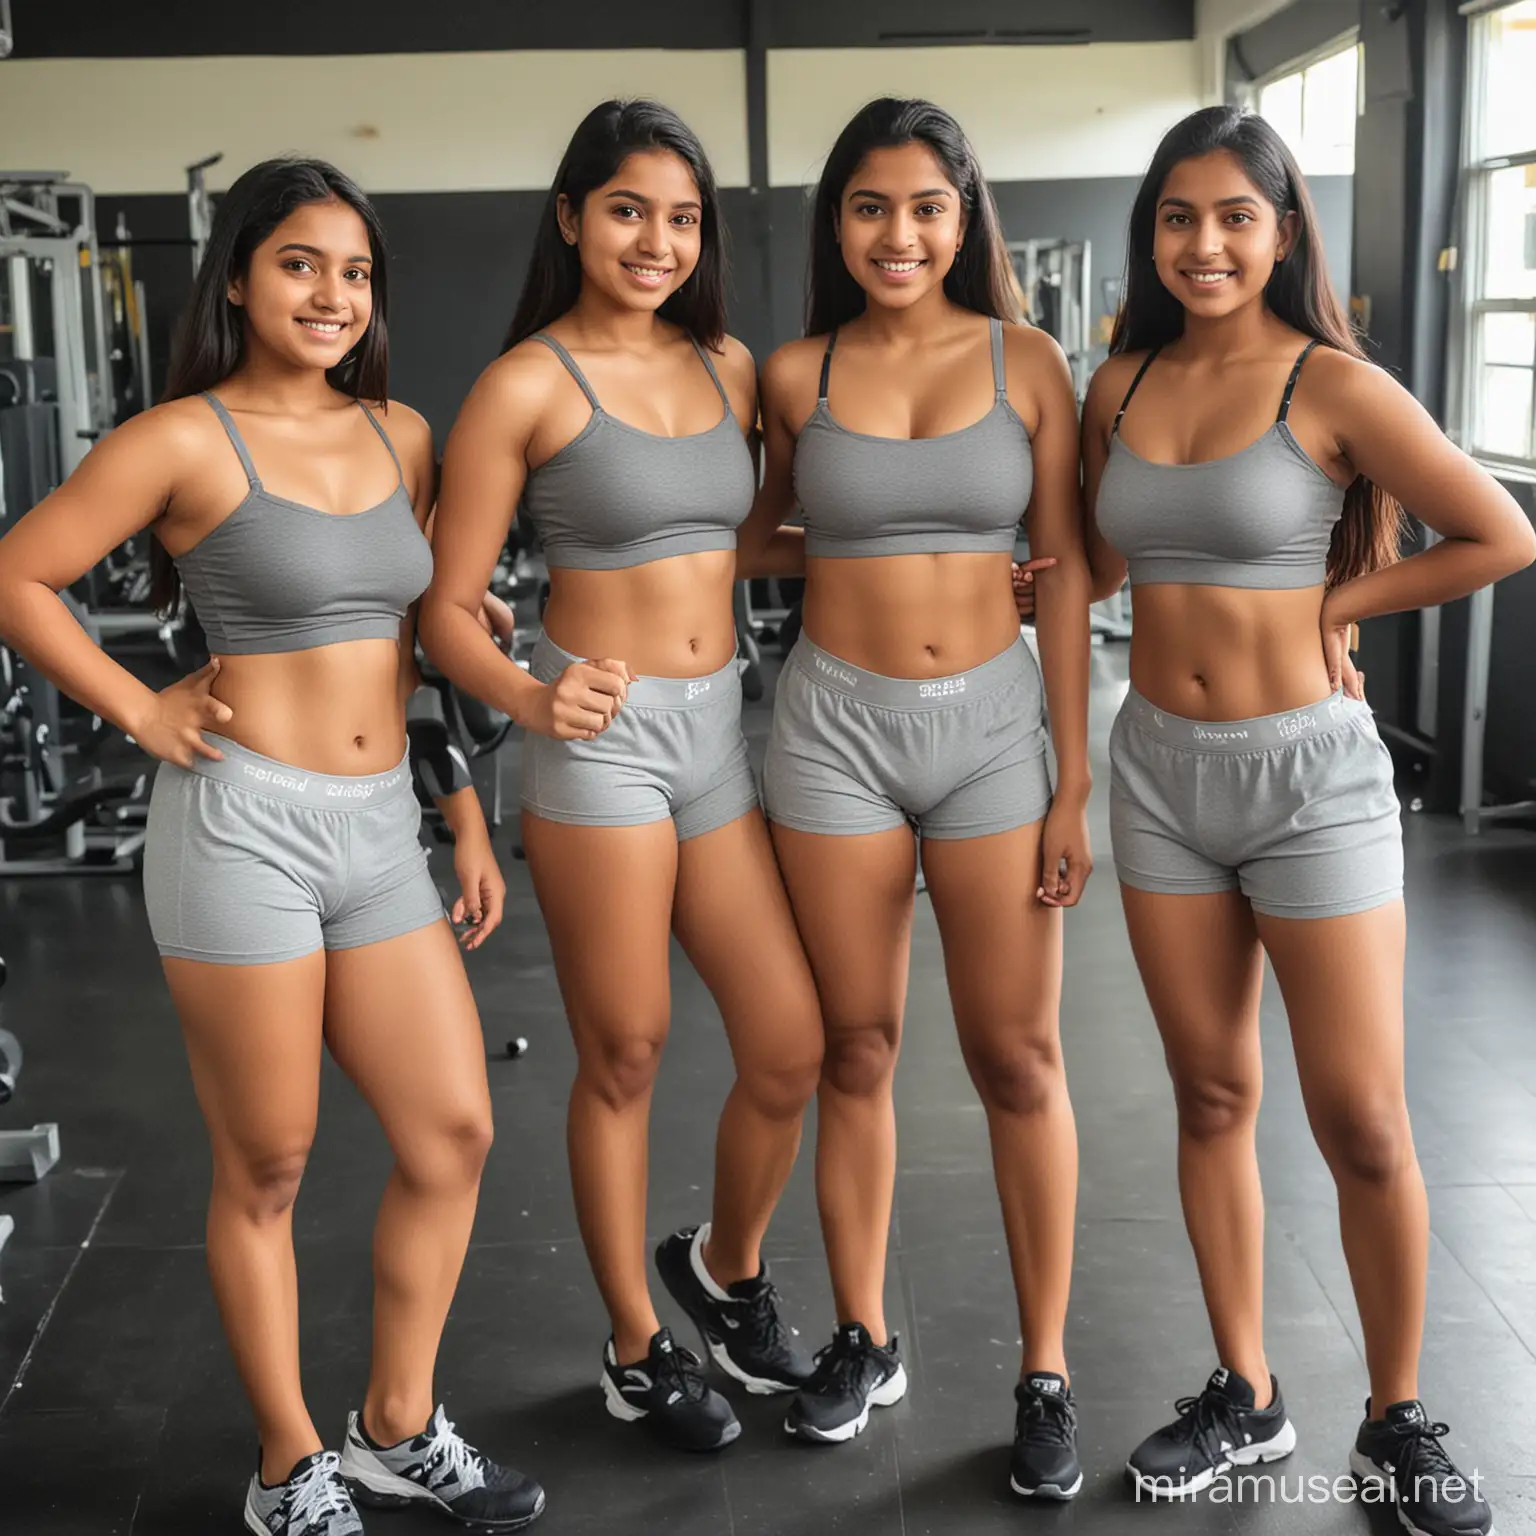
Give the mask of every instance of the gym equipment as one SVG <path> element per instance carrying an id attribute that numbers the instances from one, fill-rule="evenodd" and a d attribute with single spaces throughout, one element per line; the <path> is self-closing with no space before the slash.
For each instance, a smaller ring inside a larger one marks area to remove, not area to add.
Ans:
<path id="1" fill-rule="evenodd" d="M 121 873 L 137 869 L 144 839 L 143 822 L 147 814 L 147 774 L 135 769 L 111 779 L 95 766 L 74 779 L 66 769 L 67 756 L 81 747 L 66 740 L 58 689 L 7 648 L 0 645 L 0 874 Z M 50 392 L 55 373 L 50 358 L 19 358 L 0 363 L 0 528 L 10 517 L 22 515 L 59 483 L 58 402 Z M 100 629 L 90 612 L 68 593 L 60 596 L 86 631 L 99 641 Z M 87 751 L 99 746 L 104 727 L 93 719 L 81 734 Z"/>
<path id="2" fill-rule="evenodd" d="M 211 230 L 212 216 L 211 200 L 205 185 L 205 172 L 212 166 L 222 161 L 224 155 L 220 152 L 186 167 L 188 212 L 192 265 L 194 278 L 200 268 Z"/>
<path id="3" fill-rule="evenodd" d="M 0 1182 L 37 1182 L 55 1166 L 61 1156 L 57 1123 L 44 1123 L 25 1130 L 0 1131 Z M 14 1034 L 0 1027 L 0 1106 L 4 1106 L 13 1096 L 22 1068 L 22 1048 Z M 14 1220 L 8 1214 L 0 1214 L 0 1251 L 14 1231 Z M 0 957 L 0 989 L 4 984 L 6 973 L 4 962 Z"/>
<path id="4" fill-rule="evenodd" d="M 1029 239 L 1008 244 L 1029 321 L 1058 340 L 1068 358 L 1079 404 L 1085 397 L 1092 370 L 1093 336 L 1091 322 L 1091 242 L 1056 239 Z"/>
<path id="5" fill-rule="evenodd" d="M 1536 818 L 1536 799 L 1500 804 L 1484 804 L 1484 750 L 1495 594 L 1494 586 L 1486 586 L 1471 594 L 1463 717 L 1463 743 L 1460 782 L 1459 809 L 1466 835 L 1478 835 L 1486 824 L 1504 820 Z"/>
<path id="6" fill-rule="evenodd" d="M 0 266 L 8 276 L 13 356 L 24 359 L 51 354 L 55 360 L 61 468 L 66 477 L 114 422 L 106 306 L 95 227 L 94 192 L 60 172 L 0 172 Z M 40 345 L 37 323 L 40 309 L 51 321 L 52 348 Z"/>

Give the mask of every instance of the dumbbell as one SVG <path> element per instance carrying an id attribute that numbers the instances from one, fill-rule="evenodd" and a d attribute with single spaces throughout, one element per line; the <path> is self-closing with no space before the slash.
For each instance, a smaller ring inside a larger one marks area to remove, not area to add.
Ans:
<path id="1" fill-rule="evenodd" d="M 7 1103 L 13 1095 L 22 1067 L 22 1051 L 20 1043 L 16 1036 L 7 1030 L 0 1029 L 0 1105 Z"/>

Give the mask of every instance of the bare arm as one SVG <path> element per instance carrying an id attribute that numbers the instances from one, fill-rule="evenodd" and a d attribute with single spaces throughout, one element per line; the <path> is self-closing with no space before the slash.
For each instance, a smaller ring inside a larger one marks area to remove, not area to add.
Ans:
<path id="1" fill-rule="evenodd" d="M 218 663 L 158 695 L 110 657 L 86 634 L 58 595 L 126 539 L 158 522 L 173 499 L 178 479 L 200 462 L 207 438 L 195 430 L 182 402 L 177 402 L 137 416 L 98 444 L 65 483 L 25 516 L 0 542 L 0 635 L 66 695 L 135 738 L 153 754 L 188 766 L 193 755 L 220 756 L 198 733 L 229 720 L 231 712 L 207 693 Z"/>
<path id="2" fill-rule="evenodd" d="M 1310 365 L 1320 367 L 1321 407 L 1335 426 L 1340 448 L 1349 465 L 1393 496 L 1443 539 L 1439 543 L 1392 566 L 1348 581 L 1327 594 L 1327 625 L 1344 625 L 1379 615 L 1441 604 L 1464 596 L 1536 561 L 1536 531 L 1513 497 L 1495 479 L 1447 439 L 1417 400 L 1385 371 L 1340 354 L 1319 352 Z"/>
<path id="3" fill-rule="evenodd" d="M 1009 359 L 1034 382 L 1040 420 L 1032 439 L 1034 486 L 1026 516 L 1031 557 L 1055 561 L 1036 576 L 1036 626 L 1059 774 L 1058 792 L 1086 799 L 1091 785 L 1087 740 L 1090 646 L 1089 605 L 1090 577 L 1080 522 L 1077 408 L 1069 368 L 1059 345 L 1044 332 L 1017 326 L 1008 331 Z"/>
<path id="4" fill-rule="evenodd" d="M 481 607 L 514 511 L 527 479 L 527 451 L 546 393 L 549 367 L 558 367 L 540 343 L 526 343 L 487 368 L 463 406 L 446 446 L 433 535 L 434 577 L 421 605 L 420 628 L 425 648 L 438 666 L 457 686 L 497 708 L 523 726 L 549 736 L 590 739 L 606 727 L 627 692 L 628 671 L 620 661 L 574 664 L 547 687 L 511 661 L 480 621 Z"/>
<path id="5" fill-rule="evenodd" d="M 1081 437 L 1084 542 L 1091 579 L 1091 601 L 1101 601 L 1119 593 L 1126 579 L 1127 560 L 1108 543 L 1098 528 L 1095 516 L 1096 500 L 1108 454 L 1113 417 L 1134 372 L 1137 360 L 1118 356 L 1101 365 L 1091 381 L 1083 413 Z"/>
<path id="6" fill-rule="evenodd" d="M 399 459 L 417 523 L 429 540 L 436 492 L 437 467 L 429 425 L 419 413 L 397 402 L 392 402 L 389 409 L 387 428 Z M 408 610 L 401 626 L 399 641 L 399 697 L 402 703 L 420 686 L 421 680 L 415 661 L 415 639 L 419 604 L 413 604 Z"/>
<path id="7" fill-rule="evenodd" d="M 815 340 L 790 343 L 773 354 L 762 372 L 761 403 L 763 470 L 761 484 L 751 513 L 738 534 L 737 572 L 740 579 L 764 576 L 801 576 L 805 570 L 804 529 L 782 527 L 795 510 L 793 463 L 797 433 L 810 411 L 805 399 L 807 358 L 819 354 Z"/>

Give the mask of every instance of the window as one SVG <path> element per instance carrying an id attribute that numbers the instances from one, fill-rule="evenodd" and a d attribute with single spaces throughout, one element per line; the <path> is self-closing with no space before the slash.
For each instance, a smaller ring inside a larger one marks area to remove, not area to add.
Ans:
<path id="1" fill-rule="evenodd" d="M 1459 412 L 1462 444 L 1492 469 L 1536 475 L 1536 112 L 1531 105 L 1531 82 L 1536 79 L 1536 0 L 1517 0 L 1473 17 L 1470 23 L 1468 88 L 1465 127 L 1466 220 L 1459 260 L 1466 310 Z"/>
<path id="2" fill-rule="evenodd" d="M 1258 87 L 1256 110 L 1272 124 L 1296 156 L 1304 175 L 1353 175 L 1354 149 L 1359 86 L 1359 47 L 1351 42 Z"/>

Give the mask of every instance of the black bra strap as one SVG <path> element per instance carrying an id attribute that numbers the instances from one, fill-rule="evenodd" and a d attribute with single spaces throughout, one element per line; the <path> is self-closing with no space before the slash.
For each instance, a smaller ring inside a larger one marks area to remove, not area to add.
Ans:
<path id="1" fill-rule="evenodd" d="M 1143 361 L 1125 395 L 1121 405 L 1113 420 L 1111 437 L 1118 434 L 1121 422 L 1132 398 L 1148 369 L 1160 351 L 1161 347 L 1153 347 Z"/>
<path id="2" fill-rule="evenodd" d="M 533 335 L 530 339 L 541 342 L 553 351 L 579 386 L 595 411 L 601 409 L 599 401 L 584 375 L 567 350 L 556 338 L 542 331 Z"/>
<path id="3" fill-rule="evenodd" d="M 205 392 L 201 395 L 211 407 L 220 421 L 238 456 L 252 488 L 259 488 L 261 483 L 249 451 L 228 410 L 217 397 L 210 392 Z"/>
<path id="4" fill-rule="evenodd" d="M 835 328 L 829 335 L 821 369 L 818 399 L 818 403 L 826 404 L 828 396 L 829 376 L 831 359 L 836 340 L 837 332 Z"/>
<path id="5" fill-rule="evenodd" d="M 403 468 L 389 436 L 370 408 L 360 399 L 358 402 L 367 418 L 385 445 L 394 463 L 402 484 L 404 481 Z"/>
<path id="6" fill-rule="evenodd" d="M 1276 423 L 1284 423 L 1287 418 L 1294 390 L 1304 363 L 1309 354 L 1320 344 L 1316 339 L 1309 341 L 1297 358 L 1288 379 Z"/>
<path id="7" fill-rule="evenodd" d="M 993 317 L 990 322 L 991 355 L 996 396 L 1000 398 L 1006 397 L 1007 390 L 1004 345 L 1003 324 L 1000 318 Z"/>
<path id="8" fill-rule="evenodd" d="M 734 408 L 707 349 L 694 338 L 690 336 L 696 351 L 708 370 L 718 392 L 728 412 L 733 412 Z"/>

